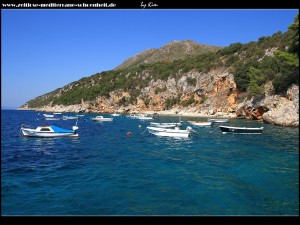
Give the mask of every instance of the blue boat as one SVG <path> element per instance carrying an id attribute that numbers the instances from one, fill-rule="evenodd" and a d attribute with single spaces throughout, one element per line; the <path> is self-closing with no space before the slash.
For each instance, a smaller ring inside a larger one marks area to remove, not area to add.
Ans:
<path id="1" fill-rule="evenodd" d="M 55 126 L 38 126 L 36 129 L 28 128 L 22 126 L 21 129 L 22 135 L 25 137 L 41 137 L 45 138 L 56 137 L 78 137 L 77 129 L 78 130 L 77 124 L 71 128 L 73 129 L 71 130 L 65 129 Z"/>

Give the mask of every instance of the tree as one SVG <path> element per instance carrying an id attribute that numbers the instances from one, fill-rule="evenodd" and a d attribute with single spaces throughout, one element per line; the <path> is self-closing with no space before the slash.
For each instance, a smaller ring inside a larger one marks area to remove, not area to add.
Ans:
<path id="1" fill-rule="evenodd" d="M 295 16 L 294 23 L 293 23 L 289 26 L 289 30 L 291 33 L 290 43 L 289 46 L 288 51 L 293 54 L 296 54 L 298 57 L 299 59 L 299 13 Z"/>

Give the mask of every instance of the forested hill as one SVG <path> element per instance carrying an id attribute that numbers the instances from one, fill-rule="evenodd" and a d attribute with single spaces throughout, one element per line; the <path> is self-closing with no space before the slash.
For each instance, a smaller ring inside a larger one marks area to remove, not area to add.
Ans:
<path id="1" fill-rule="evenodd" d="M 56 110 L 75 110 L 82 109 L 88 112 L 107 112 L 118 111 L 122 112 L 143 111 L 157 111 L 174 109 L 189 110 L 196 112 L 206 112 L 211 115 L 220 111 L 224 113 L 238 111 L 238 105 L 246 98 L 261 99 L 266 96 L 275 95 L 286 97 L 288 88 L 293 84 L 299 85 L 299 15 L 297 15 L 294 22 L 290 25 L 288 31 L 284 33 L 279 31 L 270 36 L 264 36 L 255 41 L 244 44 L 235 43 L 223 48 L 200 45 L 190 41 L 172 42 L 159 49 L 150 49 L 130 58 L 115 69 L 99 73 L 86 77 L 31 100 L 21 107 L 21 109 Z M 263 113 L 271 109 L 265 108 Z M 77 106 L 72 108 L 67 106 Z"/>
<path id="2" fill-rule="evenodd" d="M 201 54 L 202 53 L 212 51 L 210 52 L 214 52 L 222 48 L 221 47 L 205 45 L 203 44 L 199 44 L 190 40 L 184 41 L 173 41 L 169 43 L 158 49 L 154 48 L 149 49 L 142 52 L 126 60 L 120 65 L 115 68 L 118 69 L 126 68 L 132 66 L 137 66 L 143 64 L 149 64 L 157 62 L 171 62 L 175 60 L 188 58 L 188 57 Z"/>

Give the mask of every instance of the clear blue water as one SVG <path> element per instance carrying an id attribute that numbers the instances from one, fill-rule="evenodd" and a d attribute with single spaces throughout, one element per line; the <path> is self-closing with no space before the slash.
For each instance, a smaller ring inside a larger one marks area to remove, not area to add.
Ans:
<path id="1" fill-rule="evenodd" d="M 299 129 L 282 127 L 243 120 L 231 120 L 229 124 L 234 125 L 255 127 L 264 125 L 265 129 L 262 135 L 248 135 L 222 134 L 216 125 L 210 128 L 195 128 L 197 134 L 187 139 L 180 139 L 157 137 L 145 132 L 145 127 L 150 123 L 128 118 L 124 116 L 116 117 L 113 122 L 96 123 L 89 120 L 97 114 L 88 114 L 79 121 L 79 138 L 25 138 L 18 135 L 21 124 L 38 125 L 37 112 L 31 111 L 3 110 L 1 116 L 1 215 L 299 215 Z M 74 121 L 49 121 L 48 124 L 54 124 L 67 129 L 74 125 Z M 160 117 L 161 122 L 177 122 L 179 118 L 169 117 Z M 192 119 L 182 117 L 184 121 Z M 126 135 L 129 130 L 133 134 Z"/>

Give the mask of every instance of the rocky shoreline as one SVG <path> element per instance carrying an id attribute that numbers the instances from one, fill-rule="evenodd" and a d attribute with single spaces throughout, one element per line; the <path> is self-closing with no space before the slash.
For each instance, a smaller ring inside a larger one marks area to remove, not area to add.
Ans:
<path id="1" fill-rule="evenodd" d="M 231 111 L 225 111 L 215 108 L 200 108 L 196 106 L 192 107 L 175 107 L 169 110 L 150 110 L 138 107 L 134 105 L 126 107 L 121 107 L 117 109 L 113 107 L 105 107 L 99 108 L 91 106 L 89 103 L 85 103 L 67 106 L 60 105 L 50 106 L 46 106 L 39 108 L 30 108 L 26 105 L 18 109 L 21 110 L 33 110 L 47 112 L 70 112 L 77 113 L 81 112 L 88 113 L 113 113 L 115 112 L 125 114 L 133 114 L 138 113 L 159 115 L 172 116 L 195 117 L 200 117 L 239 118 L 243 118 L 251 120 L 257 120 L 261 122 L 290 127 L 299 127 L 299 86 L 295 85 L 292 85 L 284 96 L 266 94 L 263 98 L 259 99 L 252 98 L 248 101 L 247 98 L 236 106 L 236 110 Z"/>

